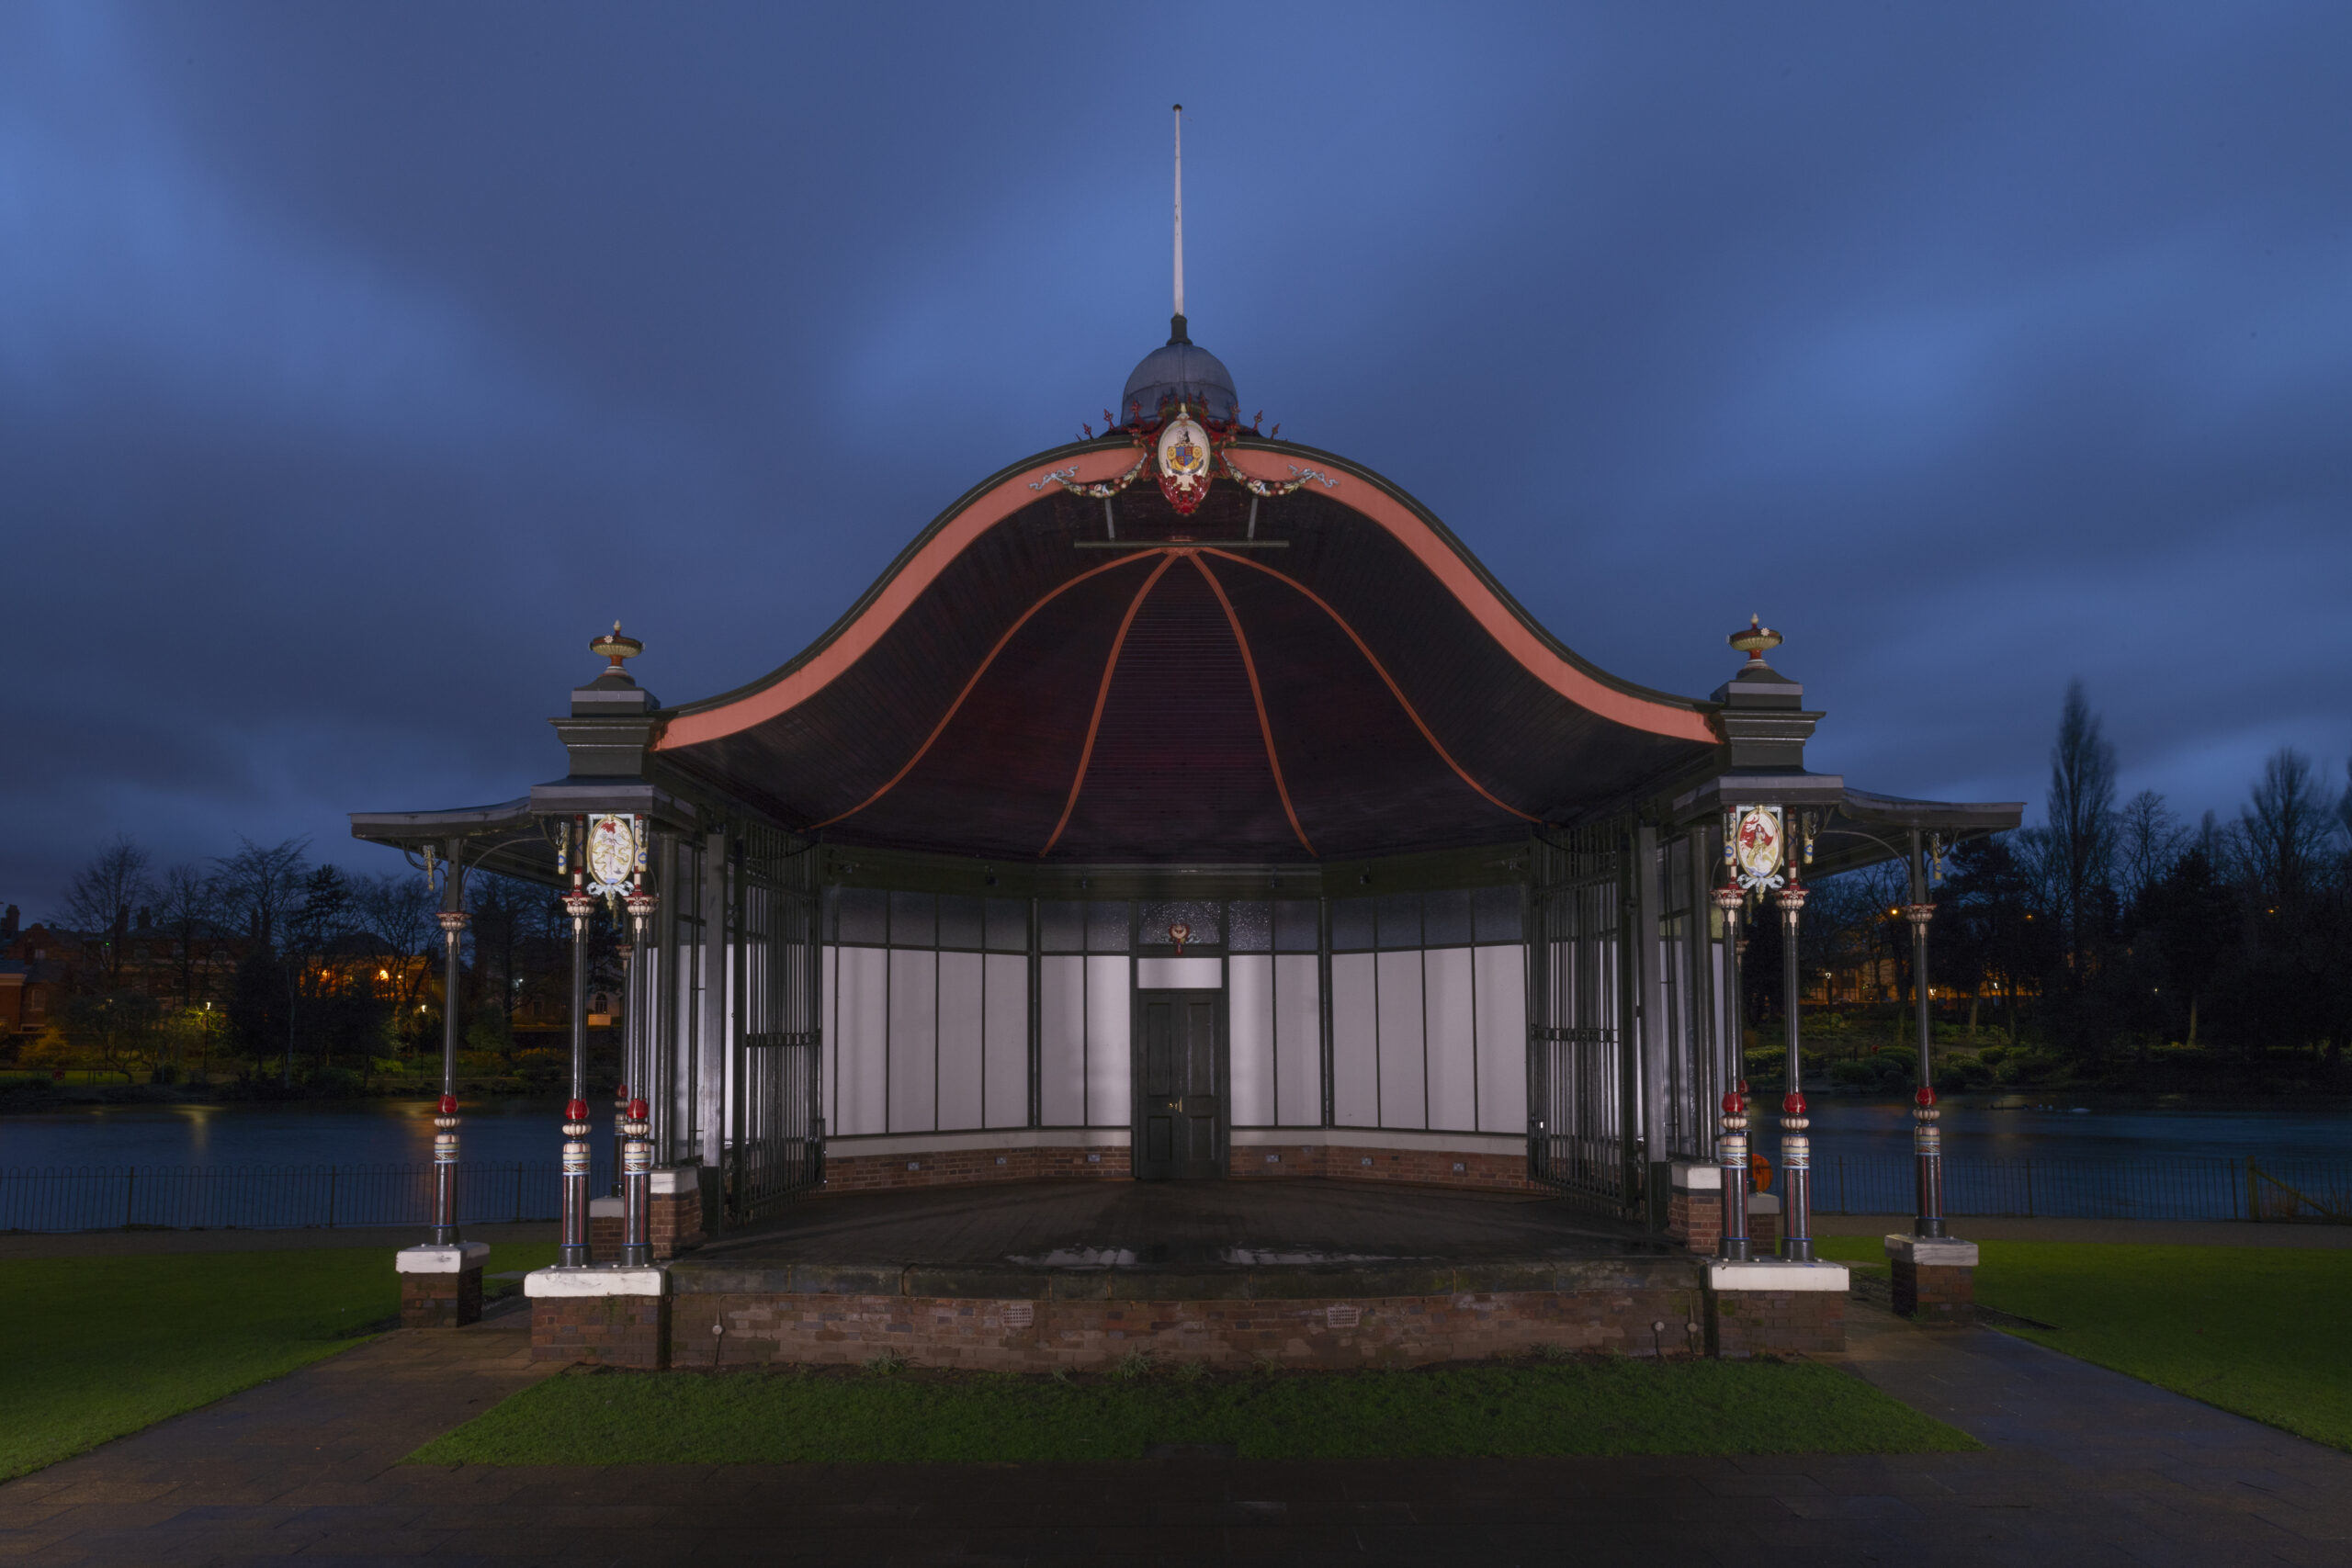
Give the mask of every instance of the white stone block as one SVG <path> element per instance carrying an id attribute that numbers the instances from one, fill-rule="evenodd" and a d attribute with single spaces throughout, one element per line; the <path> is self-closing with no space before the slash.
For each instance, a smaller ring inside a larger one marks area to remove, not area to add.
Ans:
<path id="1" fill-rule="evenodd" d="M 1722 1190 L 1721 1167 L 1711 1164 L 1678 1161 L 1670 1167 L 1670 1184 L 1673 1190 L 1697 1193 L 1711 1197 L 1719 1197 Z"/>
<path id="2" fill-rule="evenodd" d="M 1708 1265 L 1708 1287 L 1718 1292 L 1848 1292 L 1850 1273 L 1845 1265 L 1828 1262 L 1797 1263 L 1779 1261 L 1713 1262 Z"/>
<path id="3" fill-rule="evenodd" d="M 667 1269 L 661 1267 L 635 1268 L 593 1265 L 575 1268 L 552 1267 L 534 1271 L 525 1277 L 525 1295 L 533 1298 L 568 1298 L 623 1296 L 660 1296 L 666 1293 Z"/>
<path id="4" fill-rule="evenodd" d="M 1952 1238 L 1924 1238 L 1912 1235 L 1890 1234 L 1884 1237 L 1885 1250 L 1890 1258 L 1900 1258 L 1917 1266 L 1974 1268 L 1979 1264 L 1979 1249 L 1976 1244 Z"/>
<path id="5" fill-rule="evenodd" d="M 481 1267 L 491 1251 L 488 1244 L 478 1242 L 461 1242 L 452 1246 L 420 1245 L 399 1250 L 395 1256 L 396 1271 L 405 1274 L 457 1273 Z"/>
<path id="6" fill-rule="evenodd" d="M 625 1199 L 607 1195 L 590 1199 L 589 1210 L 590 1217 L 620 1219 L 625 1217 Z"/>
<path id="7" fill-rule="evenodd" d="M 684 1193 L 696 1193 L 699 1189 L 699 1166 L 686 1166 L 654 1169 L 649 1172 L 649 1189 L 651 1195 L 669 1196 Z"/>

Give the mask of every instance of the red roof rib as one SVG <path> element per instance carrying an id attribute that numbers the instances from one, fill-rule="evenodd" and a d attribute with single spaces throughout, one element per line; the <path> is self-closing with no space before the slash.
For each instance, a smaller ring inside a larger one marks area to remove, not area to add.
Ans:
<path id="1" fill-rule="evenodd" d="M 878 788 L 856 805 L 824 820 L 810 825 L 810 831 L 833 824 L 870 807 L 906 777 L 940 738 L 1000 654 L 1022 627 L 1050 602 L 1082 582 L 1114 570 L 1152 558 L 1141 554 L 1114 559 L 1083 572 L 1057 586 L 1028 606 L 989 649 L 930 733 L 900 769 Z"/>
<path id="2" fill-rule="evenodd" d="M 1073 776 L 1068 800 L 1051 835 L 1038 852 L 1040 859 L 1048 853 L 1065 831 L 1082 788 L 1122 649 L 1140 608 L 1153 588 L 1175 562 L 1175 552 L 1157 552 L 1160 561 L 1133 597 L 1120 623 L 1105 662 L 1078 766 Z"/>
<path id="3" fill-rule="evenodd" d="M 1451 770 L 1476 793 L 1499 808 L 1532 823 L 1541 818 L 1511 806 L 1496 796 L 1458 763 L 1440 741 L 1366 642 L 1339 612 L 1321 597 L 1287 576 L 1256 561 L 1227 551 L 1205 547 L 1201 552 L 1260 571 L 1294 590 L 1318 606 L 1347 636 L 1385 684 L 1429 745 Z"/>
<path id="4" fill-rule="evenodd" d="M 1317 854 L 1300 823 L 1282 771 L 1255 662 L 1239 618 L 1221 582 L 1196 553 L 1186 552 L 1187 558 L 1204 579 L 1223 610 L 1236 641 L 1247 674 L 1268 760 L 1286 817 L 1302 847 L 1312 856 Z"/>

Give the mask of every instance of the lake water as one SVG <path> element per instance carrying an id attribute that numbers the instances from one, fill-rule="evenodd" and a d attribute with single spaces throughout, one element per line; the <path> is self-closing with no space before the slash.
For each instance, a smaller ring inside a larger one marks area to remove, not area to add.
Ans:
<path id="1" fill-rule="evenodd" d="M 237 1103 L 79 1107 L 0 1116 L 0 1168 L 116 1166 L 382 1165 L 427 1163 L 433 1152 L 433 1101 L 405 1099 L 327 1105 Z M 514 1099 L 468 1104 L 463 1111 L 459 1150 L 466 1162 L 555 1162 L 559 1156 L 562 1100 Z M 610 1100 L 592 1103 L 593 1146 L 609 1141 Z"/>
<path id="2" fill-rule="evenodd" d="M 361 1101 L 332 1105 L 207 1104 L 89 1107 L 0 1115 L 0 1168 L 110 1165 L 188 1166 L 400 1164 L 430 1160 L 432 1102 L 418 1100 Z M 2275 1108 L 2135 1104 L 2029 1094 L 1949 1096 L 1941 1122 L 1948 1156 L 1958 1158 L 2064 1157 L 2115 1163 L 2192 1156 L 2303 1161 L 2352 1160 L 2352 1103 Z M 461 1152 L 468 1162 L 554 1162 L 559 1151 L 561 1100 L 514 1099 L 466 1106 Z M 1908 1102 L 1823 1096 L 1814 1101 L 1812 1135 L 1817 1162 L 1838 1155 L 1907 1156 L 1911 1143 Z M 1777 1130 L 1765 1096 L 1758 1109 L 1761 1150 L 1777 1161 Z M 600 1156 L 609 1131 L 610 1103 L 592 1101 Z"/>

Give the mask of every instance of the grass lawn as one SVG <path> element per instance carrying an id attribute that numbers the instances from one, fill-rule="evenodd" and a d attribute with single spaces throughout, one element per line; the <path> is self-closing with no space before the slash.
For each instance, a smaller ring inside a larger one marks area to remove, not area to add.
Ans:
<path id="1" fill-rule="evenodd" d="M 17 1476 L 351 1347 L 399 1313 L 399 1288 L 389 1253 L 376 1247 L 307 1250 L 30 1258 L 0 1267 L 0 1342 L 8 1348 L 8 1371 L 0 1381 L 0 1480 Z M 491 1269 L 534 1267 L 553 1262 L 553 1245 L 494 1247 Z"/>
<path id="2" fill-rule="evenodd" d="M 1976 1298 L 1986 1306 L 2055 1325 L 2054 1329 L 2010 1328 L 2018 1336 L 2328 1445 L 2352 1450 L 2352 1341 L 2338 1327 L 2352 1291 L 2352 1250 L 1988 1241 L 1982 1243 Z M 1838 1237 L 1818 1244 L 1824 1257 L 1884 1265 L 1883 1243 L 1877 1237 Z"/>
<path id="3" fill-rule="evenodd" d="M 1188 1367 L 1123 1378 L 910 1371 L 888 1375 L 851 1369 L 665 1372 L 577 1372 L 542 1382 L 417 1451 L 413 1462 L 483 1464 L 988 1461 L 1142 1459 L 1147 1444 L 1230 1444 L 1239 1458 L 1455 1457 L 1655 1453 L 1953 1451 L 1980 1447 L 1973 1439 L 1883 1394 L 1853 1376 L 1811 1362 L 1644 1361 L 1580 1358 L 1398 1371 L 1213 1373 Z"/>

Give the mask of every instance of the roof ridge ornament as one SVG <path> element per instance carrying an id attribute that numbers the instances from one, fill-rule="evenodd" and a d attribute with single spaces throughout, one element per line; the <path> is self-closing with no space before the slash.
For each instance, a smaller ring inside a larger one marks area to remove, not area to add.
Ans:
<path id="1" fill-rule="evenodd" d="M 1737 630 L 1727 637 L 1727 642 L 1734 649 L 1747 653 L 1750 665 L 1763 665 L 1765 652 L 1781 645 L 1784 640 L 1781 633 L 1760 626 L 1760 616 L 1752 615 L 1749 627 Z"/>
<path id="2" fill-rule="evenodd" d="M 609 658 L 609 666 L 602 674 L 607 676 L 627 676 L 625 661 L 642 653 L 644 645 L 640 639 L 623 636 L 621 622 L 616 618 L 610 633 L 599 636 L 588 645 L 590 652 Z"/>

